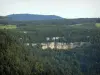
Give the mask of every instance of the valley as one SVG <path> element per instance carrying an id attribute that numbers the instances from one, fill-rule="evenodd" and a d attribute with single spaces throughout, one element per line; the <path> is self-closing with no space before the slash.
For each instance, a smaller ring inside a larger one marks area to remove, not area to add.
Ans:
<path id="1" fill-rule="evenodd" d="M 77 19 L 73 20 L 69 19 L 70 20 L 59 20 L 37 21 L 4 21 L 0 21 L 0 62 L 0 74 L 3 75 L 8 75 L 6 74 L 13 75 L 95 75 L 100 74 L 100 69 L 99 64 L 100 66 L 100 59 L 99 61 L 100 55 L 100 50 L 99 52 L 100 46 L 100 35 L 99 22 L 96 22 L 97 19 Z"/>

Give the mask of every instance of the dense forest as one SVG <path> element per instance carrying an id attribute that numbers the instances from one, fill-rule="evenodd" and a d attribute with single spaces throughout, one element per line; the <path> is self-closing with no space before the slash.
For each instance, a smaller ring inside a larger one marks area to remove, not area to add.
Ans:
<path id="1" fill-rule="evenodd" d="M 0 26 L 15 25 L 18 27 L 15 29 L 9 29 L 3 28 L 5 29 L 0 29 L 0 75 L 100 75 L 100 31 L 100 23 L 99 25 L 100 19 L 98 18 L 90 18 L 70 19 L 64 19 L 60 20 L 58 19 L 54 20 L 50 20 L 30 21 L 12 21 L 7 19 L 7 17 L 2 17 L 1 15 L 0 20 Z M 62 42 L 66 43 L 75 42 L 87 42 L 91 44 L 86 44 L 81 47 L 77 47 L 72 49 L 65 50 L 51 49 L 49 48 L 45 50 L 42 49 L 40 43 L 46 42 L 52 42 L 51 38 L 49 41 L 46 40 L 46 37 L 51 37 L 49 38 L 56 37 L 64 37 L 54 41 L 57 42 Z M 30 43 L 28 44 L 35 43 L 39 43 L 35 46 L 30 45 L 26 46 L 25 43 Z"/>

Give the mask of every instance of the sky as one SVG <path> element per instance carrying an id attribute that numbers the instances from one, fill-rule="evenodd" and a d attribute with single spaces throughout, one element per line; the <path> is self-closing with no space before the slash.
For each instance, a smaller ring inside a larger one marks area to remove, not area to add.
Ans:
<path id="1" fill-rule="evenodd" d="M 5 16 L 11 14 L 36 14 L 51 15 L 56 15 L 66 18 L 91 18 L 100 17 L 100 0 L 0 0 L 0 14 L 1 16 Z"/>

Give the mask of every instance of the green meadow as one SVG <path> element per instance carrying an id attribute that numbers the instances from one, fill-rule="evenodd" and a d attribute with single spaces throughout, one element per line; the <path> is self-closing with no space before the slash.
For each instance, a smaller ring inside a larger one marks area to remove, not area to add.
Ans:
<path id="1" fill-rule="evenodd" d="M 100 23 L 96 23 L 96 27 L 100 28 Z"/>
<path id="2" fill-rule="evenodd" d="M 0 25 L 0 29 L 16 29 L 18 27 L 15 25 Z"/>

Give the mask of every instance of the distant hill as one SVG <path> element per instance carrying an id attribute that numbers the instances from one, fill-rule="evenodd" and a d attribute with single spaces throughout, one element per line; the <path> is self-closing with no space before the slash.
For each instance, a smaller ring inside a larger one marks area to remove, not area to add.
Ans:
<path id="1" fill-rule="evenodd" d="M 40 24 L 47 25 L 72 25 L 79 24 L 83 24 L 86 23 L 84 24 L 88 23 L 86 24 L 90 23 L 94 23 L 92 24 L 96 23 L 100 23 L 100 18 L 82 18 L 68 19 L 66 17 L 66 19 L 59 16 L 51 15 L 43 15 L 29 14 L 12 14 L 10 15 L 4 16 L 0 16 L 0 24 L 9 25 L 7 24 L 12 25 L 16 25 L 14 24 L 19 25 L 29 25 L 27 24 L 34 25 L 42 25 Z"/>
<path id="2" fill-rule="evenodd" d="M 18 21 L 25 21 L 38 20 L 46 20 L 59 19 L 64 19 L 62 17 L 54 15 L 44 15 L 30 14 L 10 14 L 12 15 L 7 15 L 7 17 L 9 20 Z"/>

